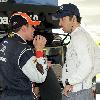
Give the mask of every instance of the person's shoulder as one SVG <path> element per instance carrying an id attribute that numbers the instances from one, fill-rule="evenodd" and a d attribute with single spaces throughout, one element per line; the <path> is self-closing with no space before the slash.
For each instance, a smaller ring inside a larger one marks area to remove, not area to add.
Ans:
<path id="1" fill-rule="evenodd" d="M 84 40 L 87 38 L 87 34 L 89 34 L 84 28 L 80 27 L 78 27 L 76 31 L 74 33 L 73 40 L 75 37 L 75 40 Z M 76 39 L 76 38 L 77 38 L 78 39 Z"/>
<path id="2" fill-rule="evenodd" d="M 0 42 L 1 44 L 5 44 L 14 43 L 12 39 L 10 38 L 7 37 L 9 36 L 6 36 L 2 38 Z"/>
<path id="3" fill-rule="evenodd" d="M 3 39 L 1 43 L 7 47 L 5 48 L 11 48 L 9 49 L 14 48 L 12 49 L 17 48 L 25 48 L 25 45 L 22 44 L 15 39 L 15 37 L 8 37 L 4 39 Z"/>

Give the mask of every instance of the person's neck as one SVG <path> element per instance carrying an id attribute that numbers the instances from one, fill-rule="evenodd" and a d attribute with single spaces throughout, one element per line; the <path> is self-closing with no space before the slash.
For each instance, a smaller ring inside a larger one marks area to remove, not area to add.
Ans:
<path id="1" fill-rule="evenodd" d="M 77 27 L 80 27 L 80 24 L 78 23 L 74 25 L 72 29 L 72 33 Z"/>
<path id="2" fill-rule="evenodd" d="M 23 34 L 20 32 L 15 33 L 19 36 L 26 42 L 26 40 L 24 34 Z"/>

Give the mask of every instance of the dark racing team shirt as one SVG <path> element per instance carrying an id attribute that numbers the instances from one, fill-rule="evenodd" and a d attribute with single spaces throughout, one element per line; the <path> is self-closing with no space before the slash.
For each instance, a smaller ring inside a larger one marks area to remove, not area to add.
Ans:
<path id="1" fill-rule="evenodd" d="M 33 51 L 31 47 L 27 45 L 27 44 L 21 37 L 16 34 L 11 38 L 5 38 L 2 42 L 1 40 L 0 47 L 0 71 L 2 78 L 3 76 L 4 86 L 4 90 L 13 91 L 14 93 L 14 91 L 18 93 L 31 93 L 32 86 L 31 88 L 31 82 L 41 83 L 44 82 L 47 75 L 47 59 L 44 57 L 36 58 Z"/>

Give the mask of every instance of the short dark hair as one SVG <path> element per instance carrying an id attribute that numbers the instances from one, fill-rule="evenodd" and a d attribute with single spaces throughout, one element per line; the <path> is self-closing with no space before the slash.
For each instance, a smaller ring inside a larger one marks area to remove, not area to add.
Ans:
<path id="1" fill-rule="evenodd" d="M 81 21 L 82 17 L 76 16 L 77 22 L 80 23 L 81 23 Z M 69 15 L 69 19 L 71 20 L 72 19 L 74 15 Z"/>
<path id="2" fill-rule="evenodd" d="M 20 30 L 22 26 L 18 28 L 17 28 L 14 30 L 12 31 L 16 33 L 19 31 L 20 31 Z M 28 22 L 27 24 L 24 25 L 28 27 Z"/>
<path id="3" fill-rule="evenodd" d="M 16 33 L 19 31 L 20 31 L 21 27 L 18 27 L 20 28 L 16 28 L 15 30 L 12 31 Z"/>
<path id="4" fill-rule="evenodd" d="M 81 21 L 82 17 L 76 16 L 77 20 L 77 22 L 81 24 Z"/>

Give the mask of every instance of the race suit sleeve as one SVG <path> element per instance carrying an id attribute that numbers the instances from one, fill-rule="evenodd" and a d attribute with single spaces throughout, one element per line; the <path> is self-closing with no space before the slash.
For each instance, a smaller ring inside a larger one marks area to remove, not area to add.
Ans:
<path id="1" fill-rule="evenodd" d="M 23 72 L 30 80 L 30 81 L 38 83 L 40 83 L 44 82 L 47 75 L 47 69 L 48 71 L 47 64 L 47 58 L 45 57 L 36 58 L 36 56 L 34 56 L 32 51 L 31 50 L 27 50 L 21 55 L 20 55 L 18 60 L 18 64 L 20 68 Z"/>

